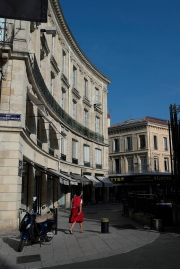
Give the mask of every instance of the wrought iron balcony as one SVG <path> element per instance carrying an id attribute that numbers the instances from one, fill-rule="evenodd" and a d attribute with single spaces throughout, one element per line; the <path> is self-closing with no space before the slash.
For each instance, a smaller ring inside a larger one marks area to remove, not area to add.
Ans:
<path id="1" fill-rule="evenodd" d="M 90 167 L 90 162 L 85 162 L 84 160 L 84 166 L 89 167 Z"/>
<path id="2" fill-rule="evenodd" d="M 7 23 L 6 21 L 4 22 L 0 22 L 0 44 L 7 45 L 8 45 L 12 44 L 14 36 L 14 24 L 12 23 Z"/>
<path id="3" fill-rule="evenodd" d="M 37 146 L 42 149 L 42 143 L 38 138 L 37 141 Z"/>
<path id="4" fill-rule="evenodd" d="M 49 148 L 49 154 L 52 156 L 54 156 L 54 150 L 51 148 Z"/>
<path id="5" fill-rule="evenodd" d="M 61 160 L 67 161 L 66 160 L 66 155 L 65 155 L 61 153 Z"/>
<path id="6" fill-rule="evenodd" d="M 78 164 L 78 159 L 72 158 L 72 163 L 74 164 Z"/>
<path id="7" fill-rule="evenodd" d="M 104 143 L 104 136 L 101 135 L 90 130 L 84 126 L 79 123 L 66 113 L 60 106 L 51 94 L 46 85 L 39 69 L 36 58 L 34 54 L 30 54 L 32 67 L 34 76 L 41 92 L 45 99 L 51 108 L 62 121 L 72 129 L 82 135 L 97 142 Z"/>
<path id="8" fill-rule="evenodd" d="M 96 168 L 98 169 L 102 169 L 102 164 L 96 164 Z"/>

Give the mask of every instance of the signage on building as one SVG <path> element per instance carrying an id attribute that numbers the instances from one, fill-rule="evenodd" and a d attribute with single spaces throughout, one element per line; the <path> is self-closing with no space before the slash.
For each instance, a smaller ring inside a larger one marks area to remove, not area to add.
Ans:
<path id="1" fill-rule="evenodd" d="M 154 183 L 152 184 L 157 183 L 155 184 L 160 183 L 171 182 L 172 180 L 172 176 L 168 174 L 164 174 L 154 175 L 153 174 L 145 175 L 141 174 L 143 175 L 123 175 L 123 177 L 121 176 L 110 176 L 109 179 L 111 182 L 118 183 Z"/>
<path id="2" fill-rule="evenodd" d="M 0 120 L 9 121 L 9 120 L 14 121 L 21 121 L 21 114 L 17 114 L 5 113 L 0 113 Z"/>

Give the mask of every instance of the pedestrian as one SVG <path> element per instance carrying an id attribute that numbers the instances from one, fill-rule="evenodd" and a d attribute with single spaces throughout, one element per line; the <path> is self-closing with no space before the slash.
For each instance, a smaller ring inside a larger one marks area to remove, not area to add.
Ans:
<path id="1" fill-rule="evenodd" d="M 73 234 L 73 229 L 76 223 L 79 223 L 80 231 L 80 233 L 83 233 L 82 224 L 83 220 L 84 222 L 84 217 L 82 209 L 82 198 L 80 196 L 80 191 L 77 191 L 75 196 L 72 199 L 70 209 L 71 207 L 71 214 L 69 219 L 69 223 L 72 223 L 70 228 L 69 230 L 70 234 Z"/>

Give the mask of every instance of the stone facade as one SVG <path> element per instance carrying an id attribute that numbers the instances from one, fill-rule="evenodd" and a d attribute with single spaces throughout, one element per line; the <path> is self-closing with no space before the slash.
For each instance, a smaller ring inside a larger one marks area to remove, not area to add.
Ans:
<path id="1" fill-rule="evenodd" d="M 58 0 L 49 0 L 48 19 L 47 23 L 35 23 L 15 20 L 6 20 L 6 25 L 1 19 L 0 23 L 5 26 L 0 37 L 0 111 L 1 115 L 0 130 L 0 229 L 17 229 L 19 217 L 19 208 L 24 208 L 28 210 L 32 207 L 32 197 L 38 195 L 38 207 L 40 211 L 43 206 L 57 207 L 62 206 L 69 207 L 71 196 L 79 186 L 79 182 L 65 180 L 72 172 L 79 175 L 108 176 L 108 157 L 107 86 L 111 81 L 97 69 L 84 55 L 71 34 L 64 17 Z M 90 184 L 91 202 L 95 201 L 94 187 Z M 60 181 L 59 173 L 67 173 Z M 82 192 L 84 187 L 80 186 Z"/>
<path id="2" fill-rule="evenodd" d="M 131 174 L 136 173 L 159 172 L 171 172 L 170 151 L 169 138 L 168 121 L 147 117 L 139 120 L 128 120 L 128 121 L 113 125 L 108 128 L 109 136 L 109 174 Z"/>

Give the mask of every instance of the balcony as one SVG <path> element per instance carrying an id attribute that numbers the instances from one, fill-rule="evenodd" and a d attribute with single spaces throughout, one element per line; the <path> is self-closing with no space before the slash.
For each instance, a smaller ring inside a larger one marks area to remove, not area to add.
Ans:
<path id="1" fill-rule="evenodd" d="M 79 123 L 66 113 L 60 106 L 51 94 L 48 89 L 45 83 L 38 66 L 36 58 L 34 54 L 30 54 L 30 58 L 34 77 L 41 93 L 44 97 L 46 101 L 59 118 L 70 128 L 76 132 L 90 139 L 100 143 L 104 143 L 104 136 L 103 136 L 92 131 L 87 128 Z"/>
<path id="2" fill-rule="evenodd" d="M 54 156 L 54 150 L 51 148 L 49 148 L 49 154 L 52 156 Z"/>
<path id="3" fill-rule="evenodd" d="M 98 169 L 102 169 L 102 164 L 96 164 L 96 168 Z"/>
<path id="4" fill-rule="evenodd" d="M 61 153 L 61 160 L 66 161 L 66 155 L 65 155 Z"/>
<path id="5" fill-rule="evenodd" d="M 72 158 L 72 163 L 74 164 L 78 164 L 78 159 Z"/>
<path id="6" fill-rule="evenodd" d="M 37 146 L 42 149 L 42 143 L 38 138 L 37 141 Z"/>
<path id="7" fill-rule="evenodd" d="M 84 160 L 84 166 L 89 167 L 90 167 L 90 162 L 85 162 Z"/>
<path id="8" fill-rule="evenodd" d="M 26 134 L 30 137 L 31 132 L 30 131 L 27 126 L 25 126 L 25 130 Z"/>
<path id="9" fill-rule="evenodd" d="M 0 46 L 2 43 L 4 47 L 4 45 L 12 46 L 14 35 L 14 25 L 13 23 L 1 22 L 0 23 Z"/>

